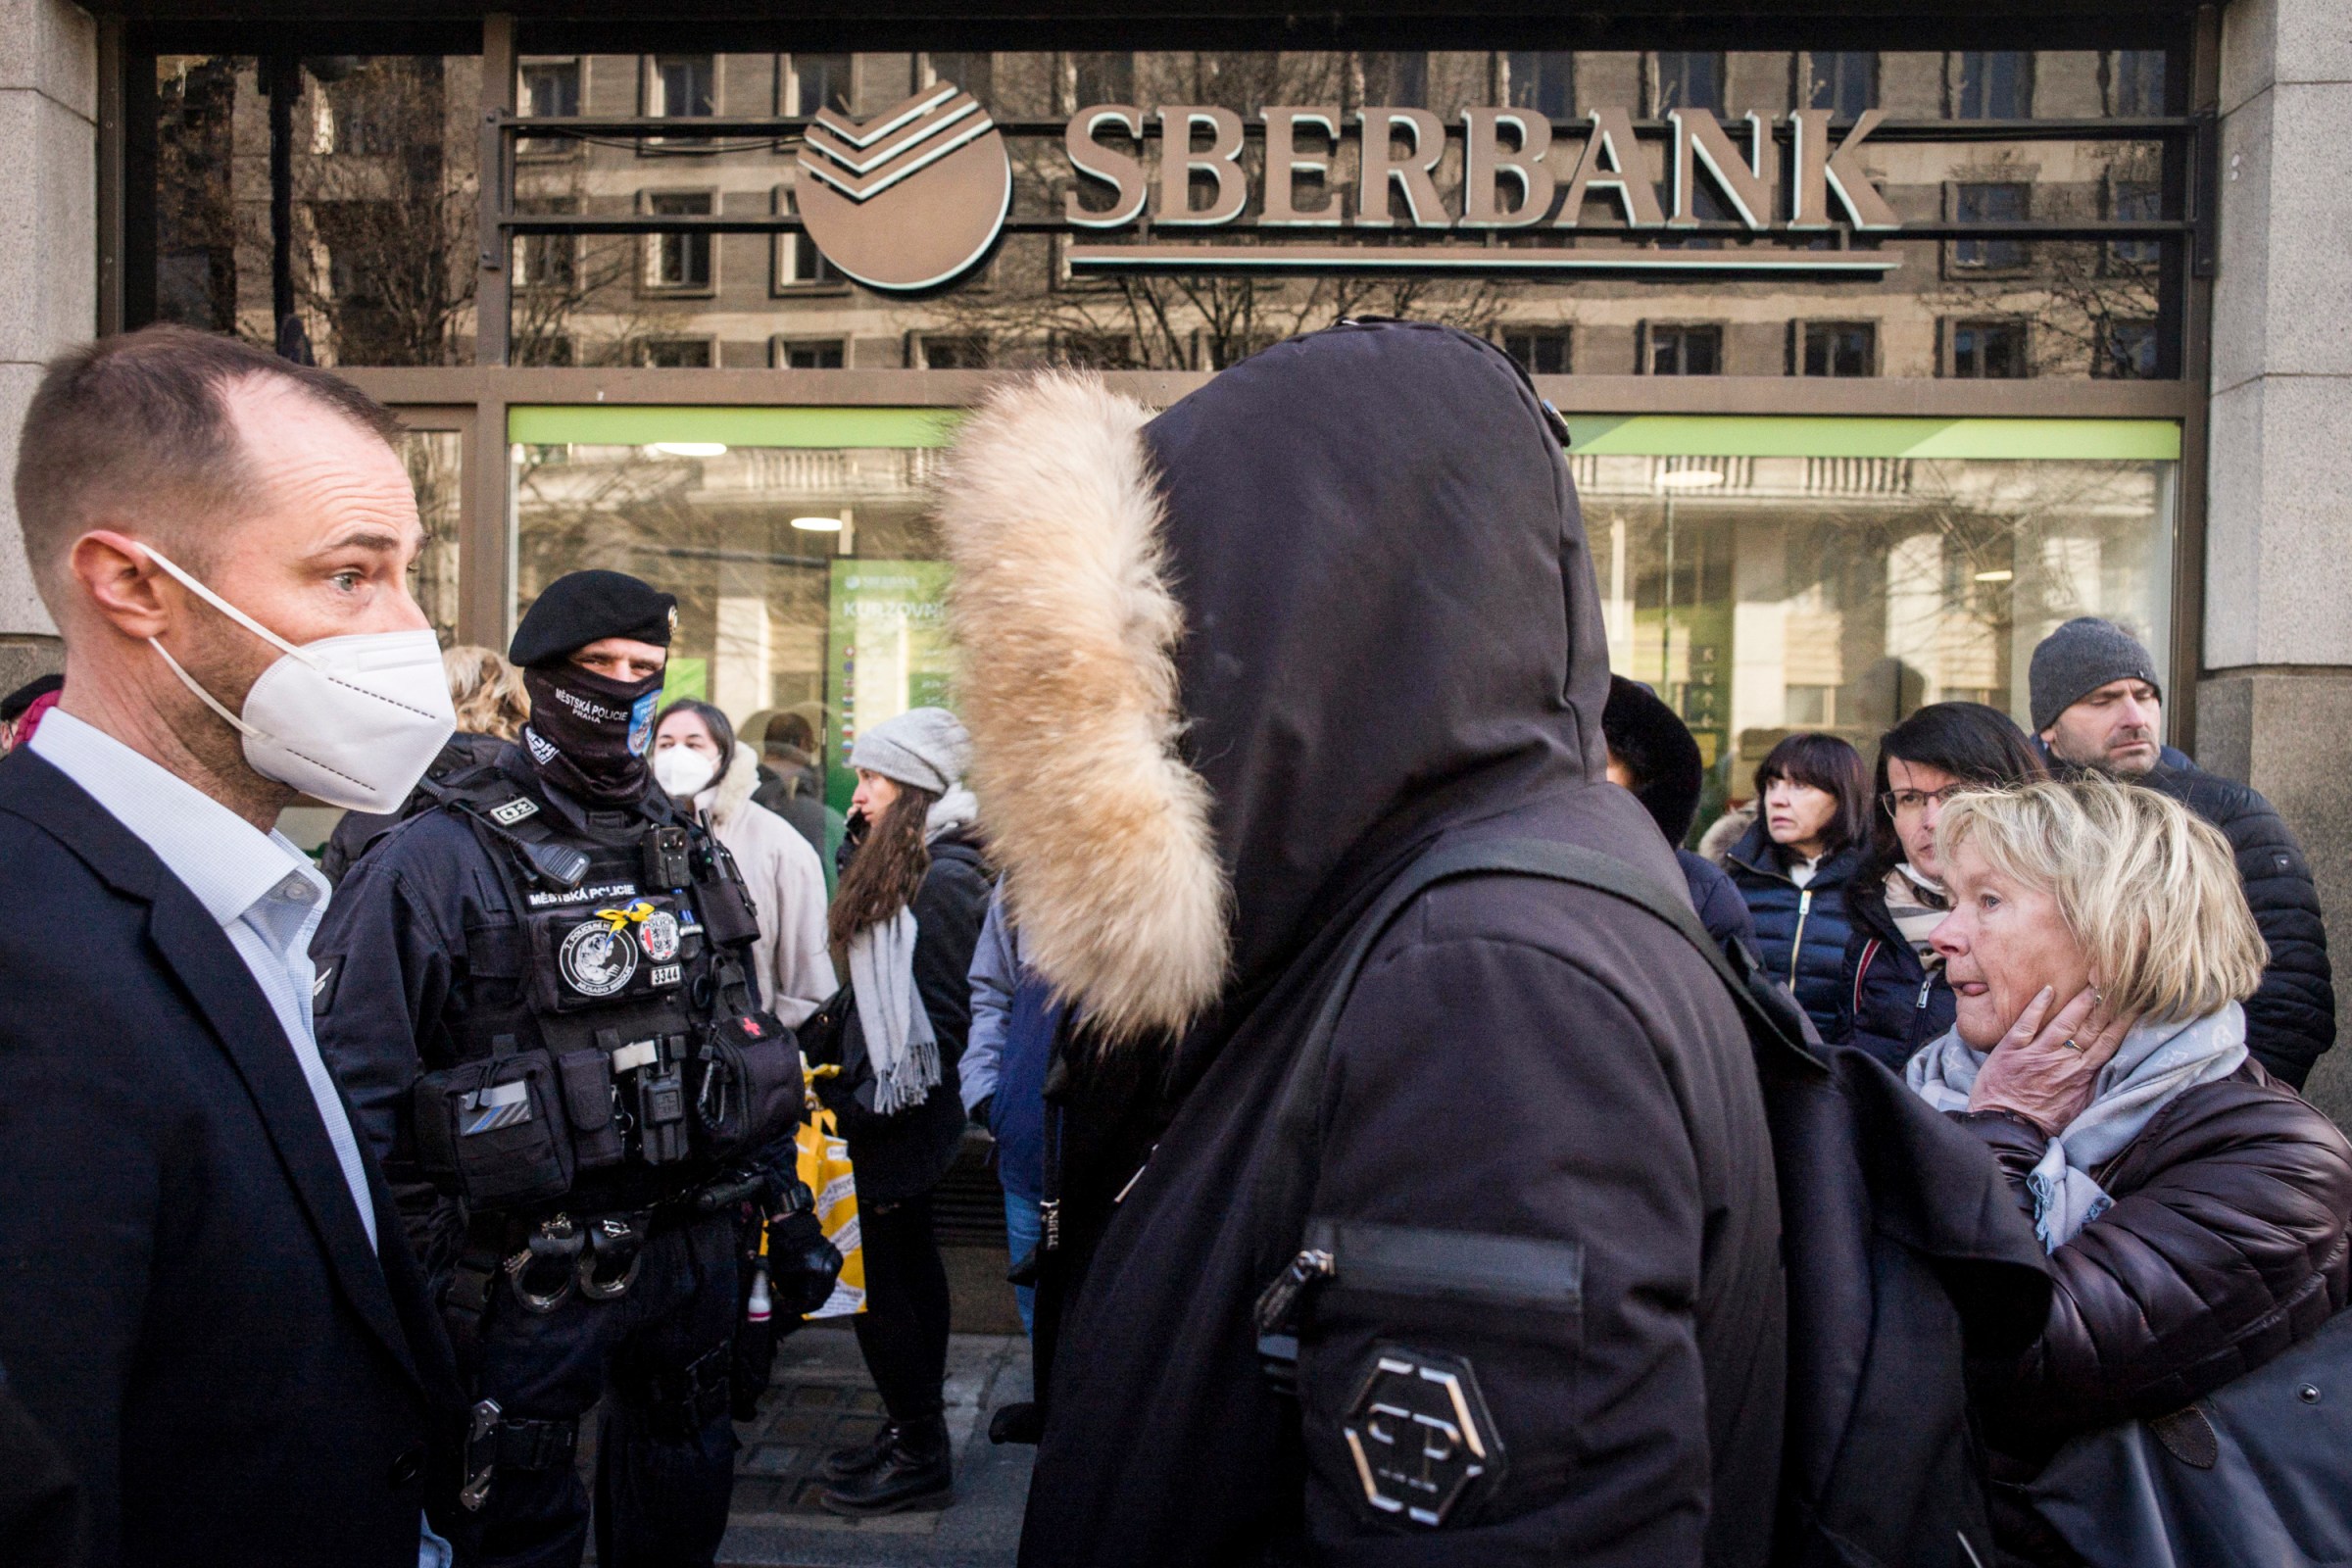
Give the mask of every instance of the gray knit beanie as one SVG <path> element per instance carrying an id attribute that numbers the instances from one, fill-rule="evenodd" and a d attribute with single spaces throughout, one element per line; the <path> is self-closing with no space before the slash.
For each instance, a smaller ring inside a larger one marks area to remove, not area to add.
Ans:
<path id="1" fill-rule="evenodd" d="M 2066 709 L 2099 687 L 2121 679 L 2138 679 L 2161 691 L 2152 660 L 2143 645 L 2121 626 L 2104 618 L 2084 616 L 2067 621 L 2036 645 L 2030 663 L 2030 703 L 2034 729 L 2037 734 L 2049 728 Z"/>
<path id="2" fill-rule="evenodd" d="M 849 760 L 852 767 L 875 773 L 943 796 L 959 783 L 970 762 L 971 740 L 963 725 L 952 712 L 940 708 L 917 708 L 902 713 L 862 733 L 854 743 Z"/>

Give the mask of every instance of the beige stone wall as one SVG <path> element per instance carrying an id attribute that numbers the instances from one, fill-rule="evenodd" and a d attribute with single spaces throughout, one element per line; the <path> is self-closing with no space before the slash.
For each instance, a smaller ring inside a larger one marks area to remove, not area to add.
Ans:
<path id="1" fill-rule="evenodd" d="M 95 322 L 95 171 L 96 27 L 86 12 L 58 0 L 0 0 L 0 145 L 12 150 L 0 179 L 0 431 L 13 461 L 15 436 L 44 361 L 65 345 L 92 334 Z M 60 662 L 53 624 L 35 594 L 24 557 L 12 498 L 0 492 L 0 692 Z"/>
<path id="2" fill-rule="evenodd" d="M 2339 0 L 2236 0 L 2223 13 L 2221 256 L 2215 302 L 2204 662 L 2199 698 L 2199 760 L 2262 789 L 2290 820 L 2311 858 L 2331 934 L 2340 1016 L 2352 1025 L 2352 196 L 2339 132 L 2352 108 L 2352 15 Z M 2339 1121 L 2352 1126 L 2352 1042 L 2322 1061 L 2309 1093 Z"/>

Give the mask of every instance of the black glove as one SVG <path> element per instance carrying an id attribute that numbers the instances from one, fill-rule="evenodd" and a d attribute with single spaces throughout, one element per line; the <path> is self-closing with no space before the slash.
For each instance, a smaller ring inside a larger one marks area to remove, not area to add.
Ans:
<path id="1" fill-rule="evenodd" d="M 813 1211 L 803 1211 L 769 1223 L 767 1260 L 775 1314 L 797 1319 L 822 1305 L 831 1295 L 844 1262 L 842 1254 L 825 1236 Z"/>

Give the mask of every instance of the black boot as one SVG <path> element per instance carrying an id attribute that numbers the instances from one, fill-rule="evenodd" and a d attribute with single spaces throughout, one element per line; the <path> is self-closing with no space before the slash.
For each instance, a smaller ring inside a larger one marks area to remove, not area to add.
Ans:
<path id="1" fill-rule="evenodd" d="M 820 1500 L 830 1512 L 853 1517 L 885 1515 L 907 1509 L 946 1507 L 952 1495 L 952 1458 L 944 1417 L 935 1416 L 891 1427 L 893 1438 L 883 1461 L 865 1472 L 844 1478 L 827 1488 Z"/>
<path id="2" fill-rule="evenodd" d="M 818 1472 L 827 1482 L 837 1482 L 871 1471 L 883 1463 L 897 1439 L 897 1426 L 886 1422 L 873 1436 L 863 1442 L 835 1450 L 822 1461 Z"/>

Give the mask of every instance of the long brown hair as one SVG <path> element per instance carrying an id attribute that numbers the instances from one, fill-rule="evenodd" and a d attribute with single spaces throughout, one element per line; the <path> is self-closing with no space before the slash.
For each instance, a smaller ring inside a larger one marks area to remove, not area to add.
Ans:
<path id="1" fill-rule="evenodd" d="M 842 873 L 828 915 L 828 934 L 833 945 L 845 947 L 857 933 L 891 918 L 910 904 L 931 862 L 925 835 L 928 814 L 940 794 L 900 782 L 897 796 L 876 820 L 868 821 L 865 836 Z"/>

